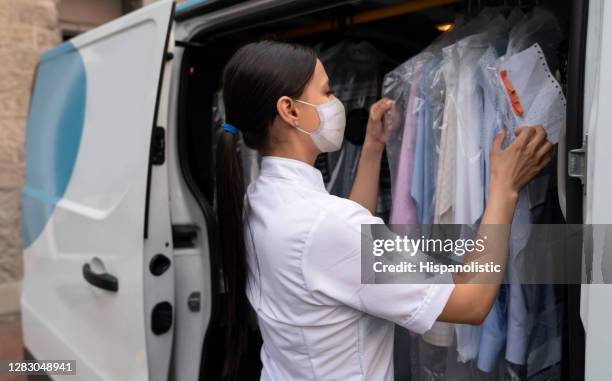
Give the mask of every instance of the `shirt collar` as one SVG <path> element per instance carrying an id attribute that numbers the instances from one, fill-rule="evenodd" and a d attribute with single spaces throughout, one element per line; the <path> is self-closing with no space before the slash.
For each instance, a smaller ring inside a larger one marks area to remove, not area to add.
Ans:
<path id="1" fill-rule="evenodd" d="M 321 172 L 313 166 L 298 160 L 288 158 L 273 156 L 262 156 L 260 175 L 286 179 L 298 182 L 312 189 L 326 192 L 326 191 Z"/>

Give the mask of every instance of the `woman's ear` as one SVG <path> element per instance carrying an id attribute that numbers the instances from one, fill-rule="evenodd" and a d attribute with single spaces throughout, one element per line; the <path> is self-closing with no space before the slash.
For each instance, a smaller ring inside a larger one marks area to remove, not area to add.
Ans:
<path id="1" fill-rule="evenodd" d="M 278 114 L 281 118 L 283 120 L 288 124 L 292 126 L 295 126 L 300 117 L 299 112 L 295 106 L 295 102 L 291 98 L 287 96 L 283 96 L 278 99 L 277 104 L 277 110 Z"/>

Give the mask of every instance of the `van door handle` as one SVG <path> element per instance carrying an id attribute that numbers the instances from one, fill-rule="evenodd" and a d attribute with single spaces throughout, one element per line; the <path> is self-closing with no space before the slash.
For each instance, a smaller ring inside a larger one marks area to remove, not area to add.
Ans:
<path id="1" fill-rule="evenodd" d="M 82 270 L 83 276 L 88 283 L 99 288 L 113 292 L 118 292 L 118 279 L 114 276 L 106 272 L 101 273 L 97 273 L 92 270 L 89 263 L 84 263 Z M 100 259 L 94 258 L 94 262 L 96 260 L 101 263 Z"/>

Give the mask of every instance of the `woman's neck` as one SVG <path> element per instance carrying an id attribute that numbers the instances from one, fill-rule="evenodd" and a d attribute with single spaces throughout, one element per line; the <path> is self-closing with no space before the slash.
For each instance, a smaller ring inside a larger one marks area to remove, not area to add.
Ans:
<path id="1" fill-rule="evenodd" d="M 314 152 L 307 150 L 300 146 L 296 146 L 292 147 L 277 147 L 265 150 L 261 153 L 266 156 L 273 156 L 287 158 L 301 161 L 306 163 L 310 165 L 314 165 L 318 152 Z"/>

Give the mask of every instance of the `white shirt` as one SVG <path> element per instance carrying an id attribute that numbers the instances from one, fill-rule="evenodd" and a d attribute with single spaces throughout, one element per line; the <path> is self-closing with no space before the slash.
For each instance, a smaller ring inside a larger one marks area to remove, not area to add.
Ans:
<path id="1" fill-rule="evenodd" d="M 482 215 L 484 210 L 483 161 L 481 142 L 481 133 L 482 127 L 480 123 L 483 111 L 482 95 L 478 90 L 476 75 L 479 61 L 489 47 L 507 28 L 506 18 L 499 13 L 485 28 L 485 32 L 469 36 L 457 42 L 456 47 L 459 58 L 457 72 L 457 85 L 455 89 L 456 109 L 457 116 L 456 125 L 456 149 L 455 164 L 456 168 L 455 179 L 454 224 L 474 224 Z"/>
<path id="2" fill-rule="evenodd" d="M 256 312 L 264 344 L 261 350 L 262 380 L 393 380 L 393 352 L 394 322 L 420 334 L 427 331 L 439 316 L 453 289 L 453 284 L 361 284 L 361 224 L 383 223 L 381 219 L 371 215 L 369 211 L 353 201 L 329 195 L 325 189 L 321 173 L 316 168 L 297 160 L 266 156 L 262 160 L 260 176 L 247 189 L 248 212 L 245 229 L 249 275 L 247 295 Z"/>

